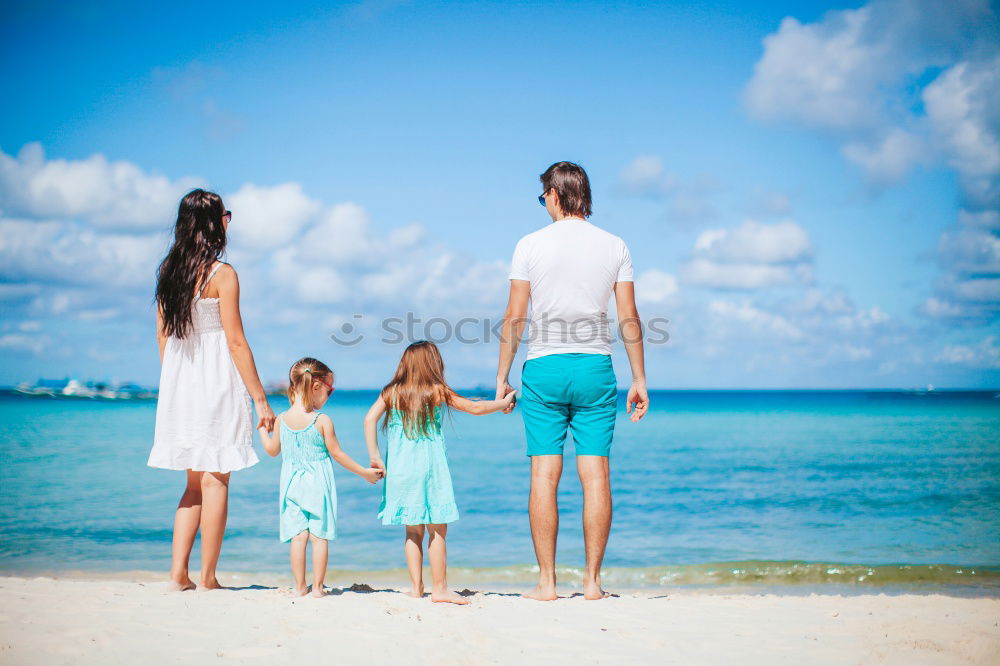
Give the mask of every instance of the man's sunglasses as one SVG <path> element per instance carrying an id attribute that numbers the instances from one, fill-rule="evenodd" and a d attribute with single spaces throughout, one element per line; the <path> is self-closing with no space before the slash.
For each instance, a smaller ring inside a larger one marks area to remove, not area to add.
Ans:
<path id="1" fill-rule="evenodd" d="M 538 200 L 540 204 L 544 207 L 546 205 L 545 196 L 544 194 L 538 196 Z"/>

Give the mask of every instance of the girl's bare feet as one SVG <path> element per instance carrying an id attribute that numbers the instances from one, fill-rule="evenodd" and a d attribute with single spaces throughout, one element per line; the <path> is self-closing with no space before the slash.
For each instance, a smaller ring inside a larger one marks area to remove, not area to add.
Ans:
<path id="1" fill-rule="evenodd" d="M 422 598 L 424 594 L 424 588 L 422 584 L 418 586 L 411 587 L 411 590 L 406 594 L 414 598 Z"/>
<path id="2" fill-rule="evenodd" d="M 309 587 L 304 584 L 302 586 L 298 586 L 294 587 L 292 592 L 294 596 L 299 596 L 299 597 L 307 595 L 309 592 Z"/>
<path id="3" fill-rule="evenodd" d="M 168 591 L 183 591 L 196 589 L 197 587 L 188 577 L 184 577 L 184 579 L 179 581 L 177 580 L 170 580 L 168 583 Z"/>
<path id="4" fill-rule="evenodd" d="M 206 591 L 208 590 L 223 589 L 223 587 L 214 576 L 210 580 L 202 579 L 199 589 Z"/>
<path id="5" fill-rule="evenodd" d="M 313 585 L 311 592 L 311 596 L 319 598 L 325 596 L 326 594 L 324 587 L 322 585 L 318 586 Z"/>
<path id="6" fill-rule="evenodd" d="M 461 605 L 465 605 L 469 604 L 469 600 L 450 590 L 445 589 L 440 591 L 432 591 L 431 598 L 433 602 L 446 603 L 451 603 Z"/>

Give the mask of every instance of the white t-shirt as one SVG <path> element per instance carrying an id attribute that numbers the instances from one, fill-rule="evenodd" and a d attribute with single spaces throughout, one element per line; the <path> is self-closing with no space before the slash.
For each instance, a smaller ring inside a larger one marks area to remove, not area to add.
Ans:
<path id="1" fill-rule="evenodd" d="M 530 281 L 530 311 L 528 329 L 528 359 L 552 354 L 571 353 L 611 354 L 611 339 L 607 314 L 609 300 L 615 282 L 633 282 L 633 269 L 629 250 L 622 239 L 580 218 L 564 218 L 523 237 L 515 247 L 509 279 Z"/>

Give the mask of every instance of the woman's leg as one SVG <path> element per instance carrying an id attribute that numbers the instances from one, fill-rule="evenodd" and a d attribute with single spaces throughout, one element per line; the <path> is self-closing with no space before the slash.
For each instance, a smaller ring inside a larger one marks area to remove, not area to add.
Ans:
<path id="1" fill-rule="evenodd" d="M 328 544 L 327 540 L 315 536 L 310 533 L 309 538 L 312 545 L 312 552 L 314 576 L 314 581 L 312 589 L 312 596 L 316 597 L 320 597 L 325 594 L 323 584 L 327 568 L 328 560 Z"/>
<path id="2" fill-rule="evenodd" d="M 407 525 L 405 535 L 405 554 L 407 566 L 411 580 L 411 587 L 410 596 L 421 598 L 424 592 L 422 580 L 423 552 L 423 541 L 425 530 L 423 525 Z"/>
<path id="3" fill-rule="evenodd" d="M 294 590 L 296 595 L 301 596 L 307 594 L 308 590 L 305 579 L 306 559 L 306 548 L 310 534 L 306 529 L 291 539 L 290 554 L 290 560 L 294 582 Z"/>
<path id="4" fill-rule="evenodd" d="M 172 546 L 172 559 L 170 575 L 172 590 L 188 590 L 196 587 L 189 577 L 189 558 L 198 531 L 202 510 L 201 473 L 187 469 L 186 486 L 175 513 Z"/>
<path id="5" fill-rule="evenodd" d="M 200 522 L 202 558 L 201 583 L 203 589 L 214 589 L 222 587 L 217 580 L 216 571 L 226 525 L 228 508 L 228 494 L 230 473 L 202 472 L 201 477 L 201 491 L 203 502 Z"/>
<path id="6" fill-rule="evenodd" d="M 459 604 L 469 604 L 468 600 L 449 589 L 446 576 L 447 568 L 446 542 L 447 524 L 430 524 L 426 527 L 430 531 L 428 545 L 429 557 L 432 576 L 432 602 L 447 602 Z"/>

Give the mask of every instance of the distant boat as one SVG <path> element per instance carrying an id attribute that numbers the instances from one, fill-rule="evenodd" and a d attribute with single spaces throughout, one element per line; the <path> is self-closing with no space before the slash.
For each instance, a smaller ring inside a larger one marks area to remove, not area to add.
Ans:
<path id="1" fill-rule="evenodd" d="M 34 385 L 24 381 L 13 390 L 19 394 L 32 397 L 51 397 L 114 400 L 155 399 L 157 394 L 155 390 L 148 389 L 133 383 L 126 383 L 82 382 L 76 379 L 56 380 L 41 380 Z"/>

